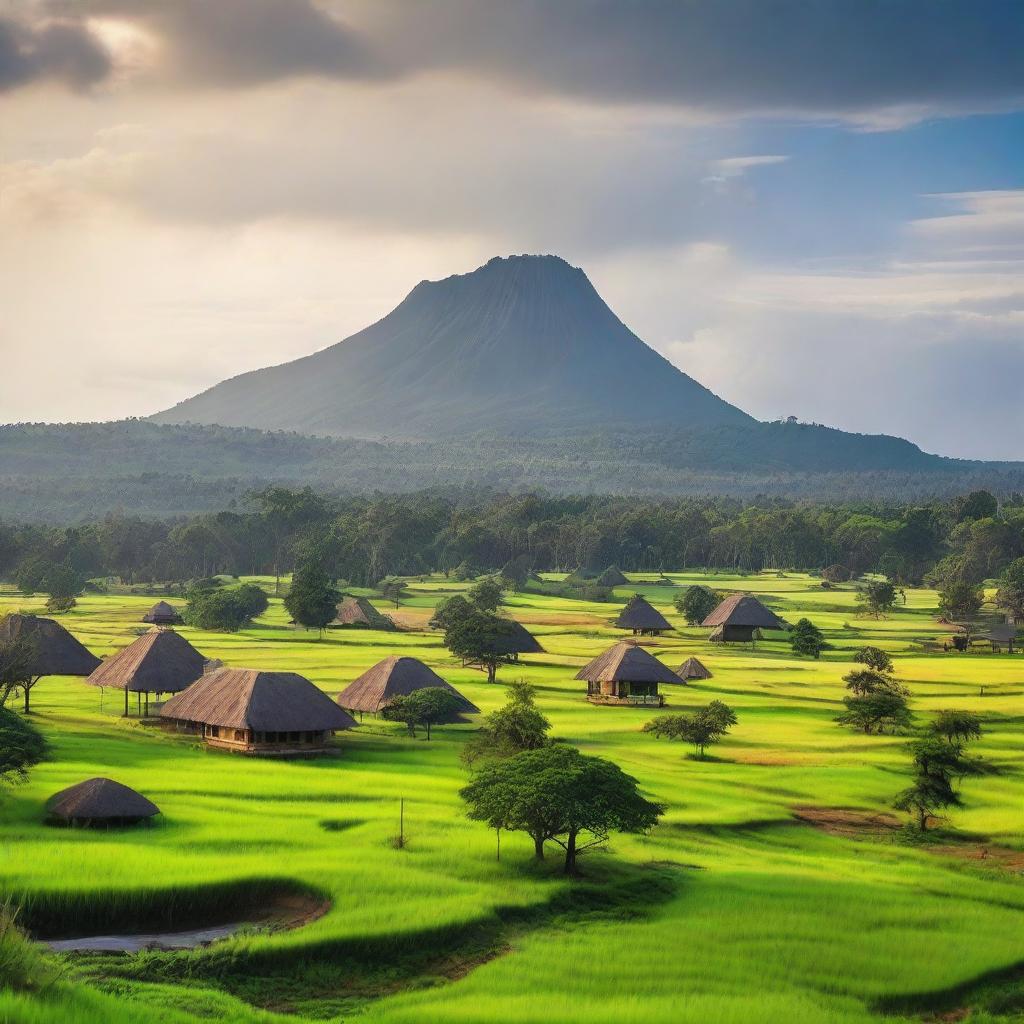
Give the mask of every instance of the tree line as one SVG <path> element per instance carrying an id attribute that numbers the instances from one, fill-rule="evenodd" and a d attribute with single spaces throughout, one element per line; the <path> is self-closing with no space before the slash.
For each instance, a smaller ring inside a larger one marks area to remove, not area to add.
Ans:
<path id="1" fill-rule="evenodd" d="M 386 578 L 440 571 L 464 576 L 503 570 L 520 581 L 533 572 L 616 566 L 624 570 L 653 572 L 688 567 L 754 572 L 770 569 L 822 572 L 823 580 L 838 582 L 868 573 L 882 573 L 899 586 L 930 582 L 941 588 L 976 587 L 984 580 L 996 578 L 1024 554 L 1024 499 L 1017 497 L 1001 502 L 986 490 L 923 505 L 803 503 L 770 498 L 747 502 L 725 497 L 659 499 L 600 496 L 423 491 L 393 495 L 330 497 L 310 489 L 274 486 L 252 494 L 243 506 L 166 521 L 119 513 L 65 528 L 35 523 L 0 523 L 0 574 L 28 593 L 44 592 L 64 598 L 87 581 L 113 575 L 128 584 L 183 582 L 216 575 L 284 574 L 314 560 L 335 579 L 371 586 Z"/>

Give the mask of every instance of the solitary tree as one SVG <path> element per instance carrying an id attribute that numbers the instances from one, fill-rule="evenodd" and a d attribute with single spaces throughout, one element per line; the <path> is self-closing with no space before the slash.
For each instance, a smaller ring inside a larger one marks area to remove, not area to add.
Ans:
<path id="1" fill-rule="evenodd" d="M 980 719 L 978 715 L 972 712 L 957 710 L 939 710 L 928 729 L 932 734 L 943 739 L 949 744 L 964 745 L 970 741 L 979 739 L 982 734 Z"/>
<path id="2" fill-rule="evenodd" d="M 899 597 L 897 589 L 893 583 L 887 580 L 875 580 L 866 582 L 858 590 L 856 597 L 857 602 L 863 605 L 867 613 L 879 618 L 889 613 L 895 606 Z"/>
<path id="3" fill-rule="evenodd" d="M 549 744 L 548 734 L 552 723 L 537 709 L 534 697 L 534 687 L 524 681 L 511 683 L 509 700 L 504 706 L 487 715 L 483 723 L 463 749 L 462 756 L 468 765 L 482 758 L 507 758 L 525 750 L 538 749 Z"/>
<path id="4" fill-rule="evenodd" d="M 905 811 L 914 815 L 919 831 L 925 832 L 930 818 L 934 817 L 938 812 L 954 806 L 962 806 L 962 800 L 953 788 L 951 780 L 942 776 L 919 772 L 915 774 L 913 783 L 897 795 L 893 805 L 896 809 Z"/>
<path id="5" fill-rule="evenodd" d="M 976 616 L 980 610 L 983 603 L 984 597 L 981 587 L 964 581 L 958 581 L 947 584 L 939 594 L 938 606 L 945 617 L 952 620 L 968 620 Z"/>
<path id="6" fill-rule="evenodd" d="M 291 587 L 283 602 L 295 623 L 310 629 L 317 629 L 321 634 L 328 623 L 335 618 L 341 595 L 327 571 L 317 562 L 309 562 L 299 567 L 293 575 Z"/>
<path id="7" fill-rule="evenodd" d="M 503 585 L 499 576 L 486 576 L 477 581 L 467 592 L 467 596 L 472 605 L 482 612 L 496 612 L 503 601 Z"/>
<path id="8" fill-rule="evenodd" d="M 720 600 L 718 595 L 711 588 L 698 584 L 689 586 L 683 593 L 676 595 L 673 603 L 676 609 L 690 625 L 700 624 L 717 606 Z"/>
<path id="9" fill-rule="evenodd" d="M 715 700 L 693 714 L 682 713 L 659 716 L 644 725 L 643 731 L 651 733 L 657 738 L 664 738 L 692 743 L 696 758 L 704 759 L 706 747 L 720 741 L 737 722 L 737 718 L 733 710 L 721 701 Z"/>
<path id="10" fill-rule="evenodd" d="M 889 654 L 880 648 L 872 646 L 865 646 L 854 655 L 853 661 L 864 665 L 877 672 L 888 673 L 893 672 L 893 663 Z"/>
<path id="11" fill-rule="evenodd" d="M 377 590 L 381 597 L 392 602 L 395 608 L 400 607 L 402 598 L 407 595 L 407 589 L 403 580 L 395 576 L 387 576 L 378 582 L 377 586 Z"/>
<path id="12" fill-rule="evenodd" d="M 843 677 L 846 684 L 846 689 L 858 696 L 862 696 L 877 692 L 889 692 L 896 693 L 905 697 L 909 697 L 909 691 L 889 674 L 869 668 L 853 670 Z"/>
<path id="13" fill-rule="evenodd" d="M 53 612 L 59 612 L 68 611 L 76 605 L 76 597 L 82 593 L 86 580 L 68 561 L 50 567 L 44 581 L 44 589 L 48 595 L 47 610 Z"/>
<path id="14" fill-rule="evenodd" d="M 458 720 L 462 704 L 459 696 L 450 690 L 440 687 L 427 687 L 415 690 L 406 695 L 397 696 L 381 709 L 381 716 L 387 720 L 404 723 L 411 735 L 415 736 L 417 729 L 421 727 L 425 729 L 427 741 L 431 739 L 431 730 L 433 726 Z"/>
<path id="15" fill-rule="evenodd" d="M 553 841 L 565 850 L 564 871 L 570 875 L 577 874 L 577 859 L 584 851 L 607 842 L 611 832 L 645 832 L 655 825 L 665 808 L 642 797 L 636 781 L 608 759 L 583 755 L 574 748 L 557 744 L 520 753 L 510 758 L 486 763 L 460 793 L 469 806 L 469 818 L 487 822 L 491 828 L 525 832 L 534 839 L 535 858 L 543 859 L 545 842 Z"/>
<path id="16" fill-rule="evenodd" d="M 820 658 L 820 653 L 826 646 L 823 633 L 808 618 L 801 618 L 790 631 L 790 641 L 792 650 L 799 656 L 810 656 L 816 659 Z"/>
<path id="17" fill-rule="evenodd" d="M 508 649 L 508 621 L 493 613 L 474 609 L 449 625 L 445 632 L 444 643 L 451 653 L 466 663 L 479 666 L 486 671 L 488 682 L 494 683 L 498 666 L 513 662 L 517 655 Z"/>
<path id="18" fill-rule="evenodd" d="M 912 723 L 912 716 L 906 696 L 898 690 L 890 689 L 879 689 L 859 693 L 855 692 L 842 699 L 847 710 L 836 719 L 840 724 L 850 726 L 866 734 L 890 732 L 895 733 L 908 729 Z"/>
<path id="19" fill-rule="evenodd" d="M 473 606 L 463 595 L 454 595 L 441 603 L 437 606 L 428 624 L 430 628 L 446 631 L 458 621 L 470 615 L 474 611 Z"/>

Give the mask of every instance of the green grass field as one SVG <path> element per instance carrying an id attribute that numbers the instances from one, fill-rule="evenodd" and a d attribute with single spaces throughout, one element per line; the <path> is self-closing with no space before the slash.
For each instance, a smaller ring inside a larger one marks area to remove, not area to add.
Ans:
<path id="1" fill-rule="evenodd" d="M 1 886 L 38 928 L 74 921 L 81 930 L 221 919 L 281 888 L 314 890 L 332 903 L 326 915 L 293 931 L 252 932 L 193 953 L 70 960 L 60 979 L 41 992 L 0 994 L 0 1020 L 33 1022 L 360 1019 L 369 1021 L 550 1022 L 851 1022 L 920 1019 L 972 1006 L 970 1021 L 1024 1020 L 1024 882 L 1019 871 L 887 840 L 832 836 L 794 818 L 801 805 L 885 812 L 905 780 L 905 739 L 857 735 L 834 724 L 852 651 L 869 642 L 891 651 L 921 720 L 936 708 L 967 708 L 983 714 L 986 732 L 976 751 L 1003 771 L 967 782 L 950 825 L 972 840 L 1024 850 L 1024 656 L 926 653 L 920 643 L 938 634 L 931 591 L 910 591 L 907 606 L 885 620 L 859 618 L 851 589 L 823 591 L 805 576 L 707 577 L 718 590 L 754 590 L 790 621 L 806 613 L 834 645 L 818 662 L 796 659 L 782 642 L 728 649 L 706 642 L 704 630 L 683 627 L 651 647 L 672 667 L 696 653 L 715 677 L 668 693 L 672 710 L 720 699 L 735 707 L 740 723 L 704 763 L 639 731 L 651 710 L 592 707 L 573 673 L 619 636 L 608 624 L 620 606 L 532 596 L 511 596 L 506 609 L 535 633 L 548 652 L 499 671 L 497 686 L 453 661 L 431 633 L 331 631 L 324 638 L 289 627 L 279 600 L 256 626 L 233 636 L 181 630 L 203 653 L 232 665 L 297 670 L 333 696 L 369 665 L 397 650 L 424 659 L 486 712 L 505 702 L 505 684 L 520 677 L 532 682 L 557 736 L 617 762 L 670 809 L 651 835 L 622 837 L 583 861 L 584 879 L 566 882 L 555 853 L 538 868 L 527 837 L 504 835 L 498 863 L 493 833 L 466 818 L 457 792 L 468 776 L 457 754 L 472 725 L 438 729 L 430 743 L 370 718 L 338 740 L 339 756 L 310 762 L 274 763 L 201 750 L 193 740 L 120 718 L 120 693 L 101 694 L 78 679 L 45 678 L 33 692 L 34 718 L 51 743 L 51 757 L 0 802 Z M 109 775 L 149 795 L 164 811 L 154 828 L 103 833 L 55 830 L 41 823 L 43 801 L 54 791 L 93 775 Z M 61 620 L 98 655 L 132 640 L 152 597 L 89 596 Z M 398 616 L 423 630 L 432 605 L 459 587 L 439 579 L 415 584 Z M 642 592 L 678 625 L 669 588 L 637 584 L 616 593 Z M 41 608 L 41 601 L 0 594 L 0 611 Z M 394 848 L 400 797 L 405 799 L 406 849 Z"/>

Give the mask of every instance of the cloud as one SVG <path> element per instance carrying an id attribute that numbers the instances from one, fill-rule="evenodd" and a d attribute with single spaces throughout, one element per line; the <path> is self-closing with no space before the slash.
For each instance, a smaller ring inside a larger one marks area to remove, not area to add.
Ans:
<path id="1" fill-rule="evenodd" d="M 0 15 L 0 92 L 43 80 L 56 80 L 75 90 L 83 90 L 103 80 L 112 71 L 109 55 L 99 39 L 82 23 L 72 20 L 45 20 L 31 23 Z"/>

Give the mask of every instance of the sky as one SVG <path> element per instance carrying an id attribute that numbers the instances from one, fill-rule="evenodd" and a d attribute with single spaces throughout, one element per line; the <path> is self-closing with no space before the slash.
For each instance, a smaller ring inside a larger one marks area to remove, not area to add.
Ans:
<path id="1" fill-rule="evenodd" d="M 554 253 L 583 268 L 611 307 L 640 337 L 719 395 L 764 420 L 788 415 L 864 433 L 896 433 L 945 456 L 1024 460 L 1024 4 L 1014 0 L 197 0 L 0 0 L 0 422 L 96 420 L 148 415 L 239 372 L 296 358 L 332 344 L 388 313 L 418 281 L 469 271 L 497 254 Z"/>

